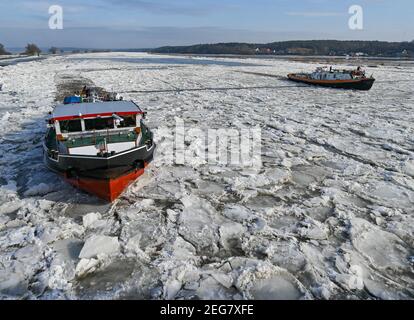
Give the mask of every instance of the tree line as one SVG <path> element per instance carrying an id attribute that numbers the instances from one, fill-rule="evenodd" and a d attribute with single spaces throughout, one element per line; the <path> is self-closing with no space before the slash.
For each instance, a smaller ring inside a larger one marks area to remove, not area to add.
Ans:
<path id="1" fill-rule="evenodd" d="M 253 55 L 263 55 L 267 54 L 282 55 L 347 55 L 360 54 L 372 56 L 384 56 L 388 57 L 407 56 L 414 57 L 414 41 L 408 42 L 363 41 L 348 41 L 326 40 L 309 40 L 307 41 L 291 41 L 275 42 L 264 44 L 234 43 L 201 44 L 189 46 L 168 46 L 150 50 L 151 52 L 158 53 L 202 54 L 230 54 Z"/>
<path id="2" fill-rule="evenodd" d="M 6 51 L 3 44 L 0 44 L 0 55 L 9 55 L 10 53 Z"/>
<path id="3" fill-rule="evenodd" d="M 42 52 L 42 51 L 37 45 L 33 43 L 30 43 L 26 45 L 24 52 L 21 53 L 24 55 L 35 56 L 39 56 Z M 10 55 L 11 53 L 6 50 L 3 44 L 0 43 L 0 55 Z M 49 53 L 54 54 L 61 52 L 62 51 L 58 48 L 56 47 L 51 47 L 48 51 Z"/>
<path id="4" fill-rule="evenodd" d="M 48 48 L 48 53 L 52 54 L 56 54 L 63 53 L 65 49 L 65 51 L 73 53 L 90 53 L 109 52 L 112 50 L 106 49 L 87 49 L 65 48 L 64 50 L 54 46 L 52 46 L 49 50 Z M 27 44 L 24 50 L 25 51 L 20 54 L 24 55 L 35 56 L 39 56 L 42 52 L 42 51 L 37 45 L 33 43 L 28 43 L 30 44 Z M 3 44 L 0 43 L 0 55 L 10 55 L 11 53 L 6 50 Z"/>
<path id="5" fill-rule="evenodd" d="M 251 55 L 319 55 L 333 56 L 350 55 L 360 55 L 394 57 L 414 57 L 414 41 L 408 42 L 363 41 L 314 40 L 308 40 L 306 41 L 292 41 L 274 42 L 266 44 L 238 43 L 229 43 L 201 44 L 189 46 L 168 46 L 155 49 L 145 50 L 154 53 L 204 54 L 228 54 Z M 28 55 L 39 55 L 43 52 L 35 43 L 28 43 L 23 54 Z M 73 49 L 72 53 L 89 52 L 106 52 L 110 50 L 89 50 Z M 47 51 L 51 54 L 57 54 L 63 51 L 56 47 L 52 47 Z M 5 49 L 4 45 L 0 44 L 0 55 L 4 55 L 11 54 Z"/>

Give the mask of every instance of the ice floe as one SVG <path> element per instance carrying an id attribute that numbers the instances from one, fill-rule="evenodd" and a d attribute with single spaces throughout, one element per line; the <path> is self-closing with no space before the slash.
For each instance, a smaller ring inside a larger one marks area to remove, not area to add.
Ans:
<path id="1" fill-rule="evenodd" d="M 357 92 L 308 87 L 295 87 L 281 78 L 259 76 L 257 72 L 283 77 L 288 73 L 315 69 L 310 63 L 268 59 L 248 59 L 212 60 L 209 64 L 184 63 L 186 59 L 137 53 L 98 53 L 94 54 L 59 56 L 0 68 L 0 77 L 4 85 L 0 97 L 0 120 L 8 125 L 0 127 L 0 298 L 61 299 L 414 299 L 414 293 L 414 215 L 414 178 L 412 73 L 382 66 L 374 70 L 378 81 L 370 92 Z M 158 148 L 153 162 L 142 177 L 113 204 L 106 204 L 71 187 L 45 168 L 42 162 L 42 141 L 47 113 L 52 110 L 60 86 L 66 81 L 88 82 L 107 89 L 118 91 L 127 99 L 133 99 L 148 113 L 146 121 L 153 130 Z M 213 143 L 199 134 L 212 129 L 261 128 L 261 168 L 248 168 L 208 162 L 198 156 Z M 173 133 L 177 119 L 183 121 L 190 134 L 183 136 L 189 161 L 175 164 L 171 146 L 175 140 Z M 389 90 L 390 68 L 398 90 Z"/>

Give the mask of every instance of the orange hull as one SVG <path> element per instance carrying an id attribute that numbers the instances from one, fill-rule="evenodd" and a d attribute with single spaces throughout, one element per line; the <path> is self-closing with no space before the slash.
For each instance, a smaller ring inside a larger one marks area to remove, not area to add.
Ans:
<path id="1" fill-rule="evenodd" d="M 74 186 L 80 189 L 96 196 L 107 201 L 112 202 L 118 198 L 128 186 L 136 180 L 140 176 L 144 173 L 144 169 L 138 169 L 122 176 L 112 179 L 97 179 L 85 177 L 81 177 L 71 178 L 65 176 L 65 180 Z"/>

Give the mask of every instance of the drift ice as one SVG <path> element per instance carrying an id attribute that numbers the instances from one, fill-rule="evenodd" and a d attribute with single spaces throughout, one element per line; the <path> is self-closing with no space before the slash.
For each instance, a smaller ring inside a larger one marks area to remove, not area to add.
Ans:
<path id="1" fill-rule="evenodd" d="M 142 121 L 146 114 L 132 101 L 124 101 L 114 96 L 107 95 L 106 100 L 98 100 L 95 96 L 66 98 L 64 104 L 57 105 L 48 120 L 48 128 L 44 142 L 44 161 L 48 168 L 60 174 L 71 184 L 85 191 L 111 202 L 115 200 L 123 192 L 127 186 L 143 174 L 145 168 L 153 158 L 155 146 L 152 133 Z"/>

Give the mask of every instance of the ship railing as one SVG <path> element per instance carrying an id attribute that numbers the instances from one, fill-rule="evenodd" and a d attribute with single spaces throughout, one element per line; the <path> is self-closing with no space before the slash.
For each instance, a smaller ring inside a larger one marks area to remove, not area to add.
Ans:
<path id="1" fill-rule="evenodd" d="M 68 137 L 66 144 L 71 147 L 83 146 L 88 145 L 96 145 L 106 140 L 107 143 L 114 143 L 134 141 L 137 139 L 137 135 L 134 130 L 126 129 L 121 130 L 121 129 L 108 129 L 104 130 L 84 132 L 81 134 L 73 134 Z"/>

